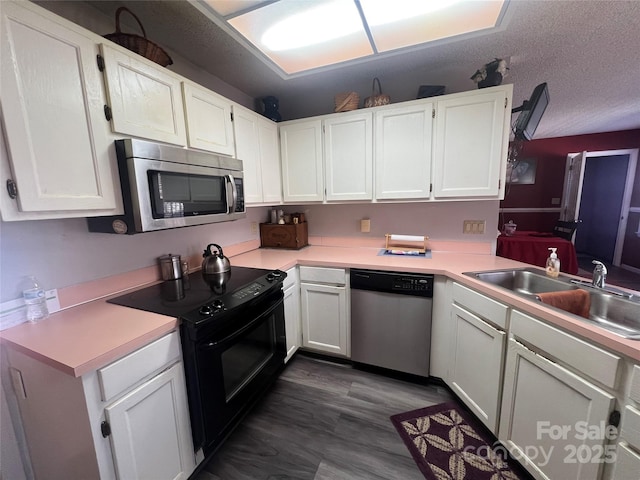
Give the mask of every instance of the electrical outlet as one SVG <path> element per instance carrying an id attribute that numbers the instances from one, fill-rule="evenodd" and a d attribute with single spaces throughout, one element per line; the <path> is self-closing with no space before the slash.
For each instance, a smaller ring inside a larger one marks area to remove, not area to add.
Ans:
<path id="1" fill-rule="evenodd" d="M 361 233 L 370 233 L 371 224 L 370 223 L 370 219 L 362 219 L 360 222 L 360 229 Z"/>
<path id="2" fill-rule="evenodd" d="M 251 230 L 251 234 L 257 234 L 258 230 L 258 223 L 256 222 L 251 222 L 250 227 Z"/>
<path id="3" fill-rule="evenodd" d="M 557 197 L 553 197 L 551 200 L 551 204 L 554 205 L 560 205 L 561 199 Z"/>
<path id="4" fill-rule="evenodd" d="M 484 234 L 486 227 L 486 221 L 482 220 L 463 220 L 463 234 Z"/>

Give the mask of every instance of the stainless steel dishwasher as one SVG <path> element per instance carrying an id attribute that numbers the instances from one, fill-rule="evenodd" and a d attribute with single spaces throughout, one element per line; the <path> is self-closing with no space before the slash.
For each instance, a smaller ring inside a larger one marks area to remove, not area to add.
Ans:
<path id="1" fill-rule="evenodd" d="M 371 270 L 350 269 L 351 304 L 351 357 L 352 361 L 425 377 L 429 375 L 429 366 L 432 308 L 433 286 L 434 275 L 410 273 L 401 273 Z"/>

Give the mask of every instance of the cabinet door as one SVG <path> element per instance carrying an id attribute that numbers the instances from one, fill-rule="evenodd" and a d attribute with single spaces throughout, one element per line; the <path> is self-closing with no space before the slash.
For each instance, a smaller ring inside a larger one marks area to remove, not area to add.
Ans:
<path id="1" fill-rule="evenodd" d="M 303 347 L 344 356 L 348 356 L 348 324 L 346 298 L 346 287 L 301 283 L 302 334 Z"/>
<path id="2" fill-rule="evenodd" d="M 186 133 L 180 79 L 164 69 L 133 53 L 129 54 L 103 44 L 102 49 L 105 65 L 105 76 L 112 117 L 112 128 L 114 132 L 183 146 L 186 145 Z"/>
<path id="3" fill-rule="evenodd" d="M 432 153 L 433 121 L 434 104 L 430 102 L 414 106 L 380 110 L 375 112 L 375 162 L 376 178 L 375 199 L 425 199 L 430 197 Z"/>
<path id="4" fill-rule="evenodd" d="M 498 330 L 471 313 L 457 305 L 452 305 L 452 319 L 454 324 L 453 343 L 451 354 L 451 361 L 450 386 L 454 391 L 476 415 L 493 433 L 497 433 L 502 382 L 502 364 L 506 333 Z"/>
<path id="5" fill-rule="evenodd" d="M 182 82 L 187 132 L 187 142 L 189 147 L 200 149 L 212 152 L 231 156 L 235 155 L 235 149 L 231 116 L 231 103 L 226 99 L 202 87 Z"/>
<path id="6" fill-rule="evenodd" d="M 559 479 L 568 480 L 597 479 L 602 465 L 598 460 L 605 459 L 605 446 L 608 441 L 603 433 L 585 434 L 593 429 L 604 428 L 608 423 L 608 418 L 614 403 L 614 397 L 566 369 L 525 347 L 517 341 L 509 339 L 499 434 L 500 440 L 529 470 L 537 479 Z"/>
<path id="7" fill-rule="evenodd" d="M 283 200 L 288 202 L 322 201 L 324 197 L 323 188 L 322 127 L 320 119 L 295 122 L 280 126 L 281 158 L 282 162 Z"/>
<path id="8" fill-rule="evenodd" d="M 183 368 L 182 363 L 177 363 L 142 385 L 105 409 L 106 417 L 111 427 L 111 441 L 118 479 L 187 479 L 195 467 L 195 460 L 192 442 Z"/>
<path id="9" fill-rule="evenodd" d="M 282 202 L 282 185 L 279 153 L 277 124 L 247 109 L 234 105 L 233 109 L 234 115 L 233 125 L 235 137 L 237 159 L 243 160 L 245 197 L 245 201 L 252 204 L 267 203 L 273 204 Z"/>
<path id="10" fill-rule="evenodd" d="M 286 332 L 287 356 L 284 362 L 288 362 L 289 360 L 301 345 L 301 338 L 300 307 L 300 292 L 298 284 L 291 286 L 284 291 L 285 324 Z"/>
<path id="11" fill-rule="evenodd" d="M 616 452 L 616 457 L 613 475 L 613 480 L 637 480 L 640 476 L 640 455 L 623 444 L 618 444 Z"/>
<path id="12" fill-rule="evenodd" d="M 256 116 L 248 110 L 234 106 L 233 112 L 234 116 L 233 126 L 234 130 L 237 158 L 243 161 L 245 202 L 248 204 L 263 203 L 262 177 L 262 170 L 260 156 L 260 147 L 258 139 L 258 124 Z"/>
<path id="13" fill-rule="evenodd" d="M 260 154 L 262 177 L 262 188 L 263 202 L 273 204 L 282 202 L 282 179 L 281 174 L 277 124 L 268 119 L 264 119 L 258 116 L 258 138 Z"/>
<path id="14" fill-rule="evenodd" d="M 108 128 L 103 111 L 102 84 L 96 61 L 98 50 L 95 41 L 76 30 L 69 29 L 28 3 L 23 6 L 10 2 L 2 2 L 1 14 L 2 30 L 1 54 L 2 58 L 0 83 L 7 153 L 10 160 L 13 180 L 17 186 L 19 209 L 23 212 L 43 212 L 116 209 L 117 172 L 113 147 L 108 137 Z"/>
<path id="15" fill-rule="evenodd" d="M 372 168 L 373 164 L 372 145 L 372 115 L 369 111 L 365 113 L 352 114 L 326 119 L 323 126 L 324 134 L 325 181 L 327 200 L 372 200 Z"/>
<path id="16" fill-rule="evenodd" d="M 506 165 L 506 155 L 505 128 L 509 128 L 505 118 L 508 101 L 505 91 L 499 90 L 488 92 L 479 91 L 475 94 L 438 101 L 436 108 L 434 163 L 433 181 L 435 198 L 462 197 L 498 197 L 500 191 L 501 167 Z"/>

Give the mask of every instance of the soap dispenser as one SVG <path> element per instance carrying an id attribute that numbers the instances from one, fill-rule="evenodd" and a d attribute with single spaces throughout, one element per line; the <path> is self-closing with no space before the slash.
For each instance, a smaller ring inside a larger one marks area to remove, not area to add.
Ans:
<path id="1" fill-rule="evenodd" d="M 546 262 L 546 274 L 550 277 L 558 277 L 560 270 L 560 262 L 557 256 L 556 252 L 557 248 L 548 248 L 551 252 Z"/>

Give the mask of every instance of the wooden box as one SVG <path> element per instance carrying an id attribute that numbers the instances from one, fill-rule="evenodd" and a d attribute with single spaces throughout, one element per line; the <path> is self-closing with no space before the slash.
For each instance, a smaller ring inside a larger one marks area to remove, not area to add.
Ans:
<path id="1" fill-rule="evenodd" d="M 299 249 L 308 245 L 308 225 L 306 221 L 298 224 L 278 224 L 264 223 L 260 224 L 260 231 L 261 247 L 292 249 Z"/>

